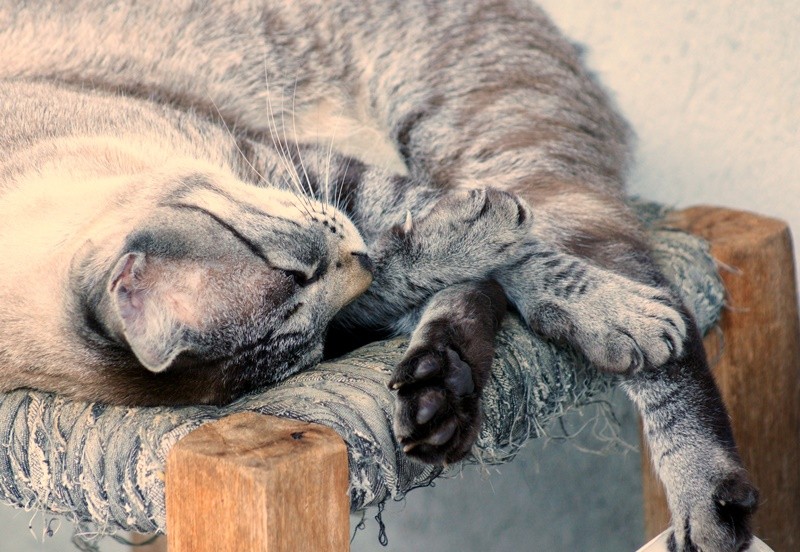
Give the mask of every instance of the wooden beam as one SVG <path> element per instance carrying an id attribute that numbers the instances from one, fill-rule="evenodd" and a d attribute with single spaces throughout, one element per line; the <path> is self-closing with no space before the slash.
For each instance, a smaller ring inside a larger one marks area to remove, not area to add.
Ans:
<path id="1" fill-rule="evenodd" d="M 349 547 L 349 527 L 348 462 L 345 444 L 335 432 L 323 426 L 249 413 L 240 413 L 201 427 L 182 439 L 169 453 L 166 475 L 167 537 L 169 552 L 238 552 L 242 551 L 283 552 L 297 551 L 344 552 Z"/>
<path id="2" fill-rule="evenodd" d="M 721 264 L 721 273 L 728 293 L 727 304 L 720 325 L 721 332 L 712 331 L 705 341 L 714 375 L 730 413 L 733 429 L 742 458 L 761 494 L 761 504 L 754 520 L 755 533 L 775 550 L 800 550 L 800 397 L 800 326 L 792 244 L 788 226 L 781 221 L 745 212 L 713 207 L 695 207 L 675 213 L 672 219 L 676 226 L 703 237 L 711 243 L 711 252 Z M 663 531 L 669 523 L 669 513 L 660 483 L 653 474 L 648 455 L 643 451 L 643 476 L 646 530 L 648 539 Z"/>

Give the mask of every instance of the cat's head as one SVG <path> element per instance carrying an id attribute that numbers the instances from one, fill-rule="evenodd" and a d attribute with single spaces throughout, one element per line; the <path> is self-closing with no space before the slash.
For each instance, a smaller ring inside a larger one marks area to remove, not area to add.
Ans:
<path id="1" fill-rule="evenodd" d="M 371 266 L 362 237 L 344 214 L 318 202 L 279 189 L 253 187 L 214 171 L 174 168 L 149 177 L 121 201 L 110 202 L 110 208 L 89 225 L 89 234 L 72 261 L 73 311 L 84 321 L 83 335 L 91 347 L 103 348 L 104 341 L 127 348 L 155 384 L 177 381 L 176 398 L 157 402 L 224 402 L 255 387 L 277 381 L 320 360 L 326 327 L 337 311 L 368 288 L 372 279 Z M 192 378 L 207 382 L 200 387 L 190 385 Z M 184 387 L 171 375 L 177 373 L 186 381 Z M 180 397 L 183 388 L 188 396 Z"/>

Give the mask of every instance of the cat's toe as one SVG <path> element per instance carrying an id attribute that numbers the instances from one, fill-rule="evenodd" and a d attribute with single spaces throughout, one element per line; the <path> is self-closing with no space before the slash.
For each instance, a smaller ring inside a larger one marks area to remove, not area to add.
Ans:
<path id="1" fill-rule="evenodd" d="M 645 364 L 645 356 L 634 339 L 625 331 L 620 328 L 608 333 L 601 339 L 589 341 L 583 352 L 595 365 L 607 372 L 621 374 L 631 374 L 641 369 Z"/>
<path id="2" fill-rule="evenodd" d="M 442 351 L 432 351 L 406 359 L 397 368 L 388 386 L 397 391 L 394 420 L 394 431 L 399 442 L 408 456 L 427 463 L 444 464 L 455 462 L 465 457 L 477 437 L 480 420 L 479 396 L 473 377 L 473 368 L 452 348 L 447 347 Z"/>
<path id="3" fill-rule="evenodd" d="M 492 266 L 500 260 L 508 260 L 518 255 L 518 247 L 522 246 L 530 233 L 533 220 L 533 213 L 529 205 L 516 194 L 493 188 L 474 189 L 453 191 L 437 203 L 432 211 L 419 222 L 419 233 L 439 242 L 443 241 L 442 236 L 453 235 L 460 235 L 459 248 L 469 251 L 469 260 L 482 266 Z"/>
<path id="4" fill-rule="evenodd" d="M 435 210 L 446 213 L 450 218 L 455 217 L 469 223 L 474 223 L 484 220 L 492 220 L 496 225 L 513 227 L 522 225 L 531 220 L 531 208 L 517 195 L 501 189 L 488 187 L 460 190 L 456 190 L 437 204 Z"/>

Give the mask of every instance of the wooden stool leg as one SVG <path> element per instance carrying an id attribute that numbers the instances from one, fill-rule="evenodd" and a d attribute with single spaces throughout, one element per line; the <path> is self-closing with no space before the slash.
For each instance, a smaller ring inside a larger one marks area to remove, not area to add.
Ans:
<path id="1" fill-rule="evenodd" d="M 761 504 L 754 520 L 754 529 L 757 535 L 775 550 L 800 550 L 800 378 L 800 326 L 791 239 L 787 225 L 781 221 L 744 212 L 711 207 L 696 207 L 677 212 L 674 217 L 675 225 L 709 240 L 714 258 L 733 270 L 722 267 L 721 273 L 728 292 L 727 305 L 720 324 L 721 334 L 712 331 L 705 341 L 714 375 L 730 413 L 735 436 L 742 458 L 761 494 Z M 643 452 L 643 474 L 646 532 L 649 539 L 664 530 L 669 522 L 669 514 L 660 483 L 653 474 L 648 456 Z"/>
<path id="2" fill-rule="evenodd" d="M 348 462 L 345 444 L 335 432 L 322 426 L 250 413 L 242 413 L 202 426 L 181 440 L 171 451 L 168 459 L 166 479 L 167 535 L 169 552 L 238 552 L 242 551 L 287 552 L 300 550 L 342 552 L 349 547 L 349 527 Z"/>

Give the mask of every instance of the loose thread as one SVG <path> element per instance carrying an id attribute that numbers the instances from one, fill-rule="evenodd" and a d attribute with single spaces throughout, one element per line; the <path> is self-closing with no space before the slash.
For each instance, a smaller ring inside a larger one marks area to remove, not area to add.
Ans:
<path id="1" fill-rule="evenodd" d="M 386 527 L 383 521 L 382 516 L 383 512 L 385 508 L 385 502 L 381 502 L 378 506 L 378 513 L 376 514 L 375 519 L 379 526 L 378 540 L 380 544 L 384 547 L 388 546 L 388 537 L 386 531 Z"/>

